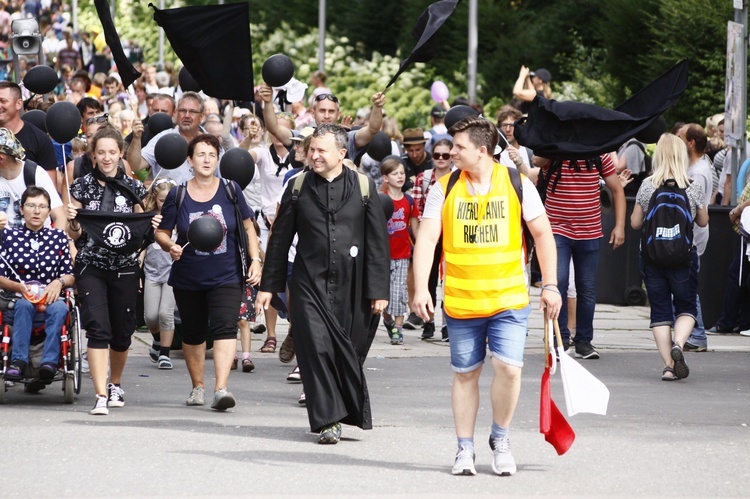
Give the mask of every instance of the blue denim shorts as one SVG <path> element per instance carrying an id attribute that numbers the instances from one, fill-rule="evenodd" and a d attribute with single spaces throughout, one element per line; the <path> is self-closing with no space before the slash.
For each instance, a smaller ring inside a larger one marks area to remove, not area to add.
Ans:
<path id="1" fill-rule="evenodd" d="M 642 276 L 646 287 L 650 308 L 650 327 L 667 325 L 672 326 L 676 317 L 686 315 L 695 318 L 697 314 L 697 303 L 696 299 L 698 283 L 697 266 L 698 255 L 693 247 L 691 265 L 687 267 L 677 268 L 666 268 L 647 263 L 640 259 Z"/>
<path id="2" fill-rule="evenodd" d="M 474 371 L 483 364 L 488 346 L 493 357 L 507 364 L 518 367 L 523 367 L 523 356 L 527 332 L 527 325 L 531 307 L 527 306 L 521 309 L 507 310 L 490 317 L 471 319 L 455 319 L 446 315 L 445 318 L 450 338 L 451 364 L 452 368 L 455 372 L 462 373 Z"/>

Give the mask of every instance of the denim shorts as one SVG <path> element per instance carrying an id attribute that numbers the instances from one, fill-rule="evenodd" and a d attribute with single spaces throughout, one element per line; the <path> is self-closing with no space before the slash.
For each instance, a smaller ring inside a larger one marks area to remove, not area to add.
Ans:
<path id="1" fill-rule="evenodd" d="M 697 314 L 697 303 L 696 299 L 698 286 L 697 263 L 698 256 L 695 248 L 693 247 L 691 265 L 687 267 L 675 268 L 660 267 L 643 261 L 641 256 L 641 271 L 650 306 L 650 327 L 673 325 L 676 317 L 686 315 L 695 318 Z"/>
<path id="2" fill-rule="evenodd" d="M 474 371 L 484 363 L 488 345 L 492 356 L 503 362 L 513 366 L 523 367 L 523 356 L 527 332 L 527 323 L 531 308 L 527 306 L 521 309 L 507 310 L 489 317 L 470 319 L 455 319 L 446 315 L 445 319 L 450 337 L 451 365 L 455 372 L 462 373 Z"/>

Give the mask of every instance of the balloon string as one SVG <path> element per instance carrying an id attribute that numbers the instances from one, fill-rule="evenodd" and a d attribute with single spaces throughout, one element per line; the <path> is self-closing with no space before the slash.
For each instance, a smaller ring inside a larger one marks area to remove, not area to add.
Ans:
<path id="1" fill-rule="evenodd" d="M 67 173 L 67 169 L 66 167 L 67 163 L 66 161 L 64 144 L 60 144 L 62 152 L 63 170 L 65 181 L 66 188 L 68 192 L 69 198 L 70 196 L 70 185 Z"/>

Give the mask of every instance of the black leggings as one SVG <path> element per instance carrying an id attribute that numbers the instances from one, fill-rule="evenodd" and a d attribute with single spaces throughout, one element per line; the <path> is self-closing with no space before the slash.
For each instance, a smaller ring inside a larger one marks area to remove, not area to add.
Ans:
<path id="1" fill-rule="evenodd" d="M 209 328 L 214 340 L 237 339 L 238 314 L 242 298 L 242 287 L 239 283 L 231 285 L 227 285 L 203 291 L 193 291 L 173 288 L 175 299 L 182 323 L 182 342 L 188 345 L 199 345 L 205 342 Z"/>
<path id="2" fill-rule="evenodd" d="M 129 349 L 135 328 L 136 299 L 139 285 L 139 268 L 135 266 L 112 271 L 100 269 L 92 265 L 83 263 L 75 265 L 75 275 L 79 298 L 81 302 L 81 312 L 82 326 L 86 331 L 88 347 L 102 349 L 110 348 L 118 352 L 124 352 Z"/>

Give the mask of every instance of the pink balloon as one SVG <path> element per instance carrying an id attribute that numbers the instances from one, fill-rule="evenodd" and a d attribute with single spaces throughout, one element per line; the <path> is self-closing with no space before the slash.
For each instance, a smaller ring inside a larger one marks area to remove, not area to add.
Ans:
<path id="1" fill-rule="evenodd" d="M 446 85 L 441 81 L 435 81 L 431 87 L 431 96 L 434 101 L 438 103 L 448 99 L 449 95 L 449 91 Z"/>

